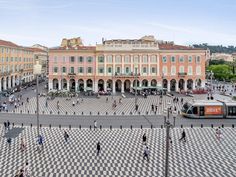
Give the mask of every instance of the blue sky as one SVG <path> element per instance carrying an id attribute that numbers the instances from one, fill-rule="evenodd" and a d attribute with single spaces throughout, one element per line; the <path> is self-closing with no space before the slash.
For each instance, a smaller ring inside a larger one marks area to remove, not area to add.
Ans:
<path id="1" fill-rule="evenodd" d="M 81 37 L 86 45 L 94 45 L 101 42 L 102 36 L 106 39 L 129 38 L 139 38 L 145 35 L 154 35 L 157 39 L 174 41 L 178 44 L 189 45 L 195 43 L 203 43 L 229 45 L 236 45 L 236 0 L 0 0 L 0 15 L 1 19 L 0 26 L 0 39 L 9 40 L 20 45 L 30 46 L 37 43 L 51 47 L 59 45 L 62 38 Z"/>

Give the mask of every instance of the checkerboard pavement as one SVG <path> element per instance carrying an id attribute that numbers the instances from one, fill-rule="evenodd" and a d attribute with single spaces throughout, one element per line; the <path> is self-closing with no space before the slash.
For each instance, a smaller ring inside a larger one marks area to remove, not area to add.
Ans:
<path id="1" fill-rule="evenodd" d="M 9 149 L 5 138 L 3 138 L 3 127 L 0 127 L 2 134 L 0 144 L 0 177 L 12 177 L 28 160 L 33 177 L 75 177 L 80 176 L 87 177 L 145 177 L 164 176 L 165 152 L 165 129 L 101 129 L 94 130 L 86 129 L 43 128 L 40 129 L 41 134 L 45 137 L 45 145 L 43 151 L 39 153 L 36 149 L 35 139 L 37 132 L 36 127 L 25 127 L 21 134 L 15 138 Z M 236 133 L 236 129 L 232 128 L 224 128 L 222 141 L 217 140 L 215 136 L 215 129 L 211 128 L 185 128 L 187 139 L 186 143 L 179 141 L 182 130 L 181 128 L 171 129 L 171 135 L 173 142 L 170 148 L 169 165 L 169 173 L 171 177 L 236 177 L 236 143 L 235 139 Z M 142 135 L 146 131 L 147 139 L 147 144 L 150 150 L 150 161 L 143 160 L 143 154 Z M 27 148 L 24 153 L 19 150 L 20 137 L 25 137 L 27 144 Z M 65 129 L 69 133 L 70 139 L 68 143 L 64 143 L 63 133 Z M 101 141 L 101 153 L 98 157 L 96 154 L 96 142 Z"/>
<path id="2" fill-rule="evenodd" d="M 44 113 L 49 115 L 51 111 L 53 115 L 54 114 L 61 114 L 66 115 L 64 114 L 73 115 L 74 113 L 77 115 L 81 115 L 83 111 L 83 115 L 90 115 L 90 111 L 94 115 L 98 115 L 98 111 L 100 115 L 106 115 L 106 111 L 110 115 L 114 115 L 114 111 L 118 115 L 122 115 L 123 112 L 126 115 L 130 115 L 130 111 L 133 114 L 139 114 L 144 115 L 148 112 L 149 115 L 153 115 L 155 114 L 151 109 L 151 104 L 158 105 L 156 114 L 163 114 L 168 107 L 172 106 L 174 111 L 174 107 L 176 107 L 175 113 L 177 113 L 181 110 L 182 106 L 180 102 L 180 96 L 178 103 L 173 103 L 173 97 L 163 96 L 163 104 L 159 104 L 160 100 L 160 96 L 154 96 L 152 95 L 147 98 L 139 97 L 138 100 L 139 109 L 137 113 L 135 110 L 134 101 L 135 98 L 126 98 L 122 99 L 122 104 L 118 104 L 119 97 L 115 95 L 113 101 L 110 96 L 108 100 L 110 101 L 106 102 L 106 97 L 101 97 L 100 99 L 94 98 L 83 98 L 83 103 L 81 97 L 78 105 L 77 103 L 73 108 L 72 103 L 73 100 L 76 104 L 76 98 L 73 98 L 69 101 L 64 98 L 57 98 L 48 101 L 48 107 L 45 106 L 46 100 L 45 96 L 39 99 L 39 109 L 40 114 Z M 29 99 L 29 103 L 26 103 L 22 106 L 21 106 L 14 110 L 16 113 L 20 113 L 22 110 L 22 113 L 27 113 L 34 114 L 36 110 L 36 99 L 37 98 L 33 97 Z M 198 95 L 194 97 L 183 97 L 185 103 L 187 101 L 191 101 L 194 99 L 206 99 L 206 95 Z M 219 95 L 215 95 L 215 99 L 225 99 L 230 98 L 223 96 Z M 115 109 L 112 109 L 112 104 L 115 99 L 118 105 Z M 57 101 L 59 101 L 59 111 L 57 108 Z"/>

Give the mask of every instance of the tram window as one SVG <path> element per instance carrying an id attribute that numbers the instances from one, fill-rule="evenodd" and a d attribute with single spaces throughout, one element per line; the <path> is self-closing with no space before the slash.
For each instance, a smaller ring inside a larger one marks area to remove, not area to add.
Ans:
<path id="1" fill-rule="evenodd" d="M 236 114 L 236 107 L 231 106 L 229 107 L 228 108 L 228 115 L 230 115 L 235 116 Z"/>
<path id="2" fill-rule="evenodd" d="M 204 116 L 204 107 L 202 105 L 200 108 L 200 116 Z"/>
<path id="3" fill-rule="evenodd" d="M 198 107 L 193 107 L 193 114 L 198 114 Z"/>

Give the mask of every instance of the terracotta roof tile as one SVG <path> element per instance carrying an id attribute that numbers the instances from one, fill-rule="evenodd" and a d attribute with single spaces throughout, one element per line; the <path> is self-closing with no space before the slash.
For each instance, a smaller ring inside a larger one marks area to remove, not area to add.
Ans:
<path id="1" fill-rule="evenodd" d="M 9 41 L 1 40 L 0 41 L 0 46 L 14 47 L 19 47 L 19 46 Z"/>
<path id="2" fill-rule="evenodd" d="M 190 46 L 185 46 L 172 44 L 159 44 L 159 49 L 164 50 L 202 50 L 204 49 L 189 47 Z"/>

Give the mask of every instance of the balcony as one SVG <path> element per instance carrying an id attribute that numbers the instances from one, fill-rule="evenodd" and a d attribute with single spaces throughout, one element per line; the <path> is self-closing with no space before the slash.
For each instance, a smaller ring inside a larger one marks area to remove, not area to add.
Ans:
<path id="1" fill-rule="evenodd" d="M 184 77 L 188 74 L 185 72 L 179 72 L 178 75 L 180 77 Z"/>
<path id="2" fill-rule="evenodd" d="M 68 73 L 68 76 L 75 76 L 77 74 L 73 72 L 74 73 Z"/>
<path id="3" fill-rule="evenodd" d="M 135 78 L 136 76 L 133 72 L 129 73 L 118 73 L 116 72 L 114 76 L 116 78 Z M 137 77 L 139 78 L 140 74 L 141 73 L 137 73 Z"/>

